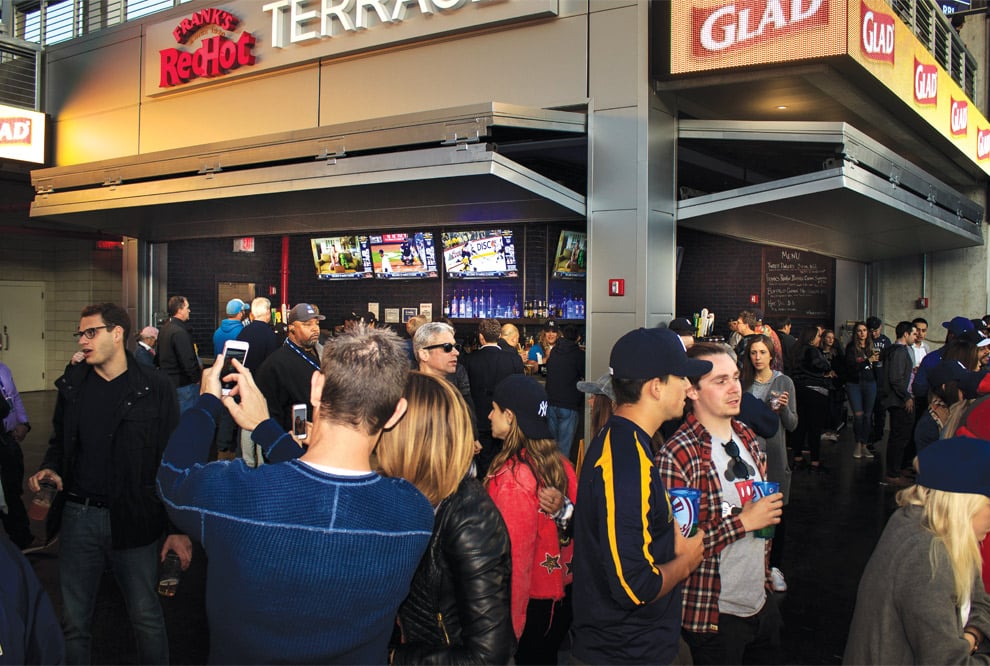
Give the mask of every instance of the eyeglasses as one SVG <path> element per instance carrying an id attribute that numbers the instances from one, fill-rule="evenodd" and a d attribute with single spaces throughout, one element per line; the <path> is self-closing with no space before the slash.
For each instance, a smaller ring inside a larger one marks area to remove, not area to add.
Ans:
<path id="1" fill-rule="evenodd" d="M 755 472 L 740 456 L 740 452 L 737 445 L 733 440 L 722 444 L 726 453 L 731 459 L 731 463 L 724 473 L 725 479 L 731 482 L 737 479 L 744 480 L 748 478 Z"/>
<path id="2" fill-rule="evenodd" d="M 108 324 L 103 326 L 88 328 L 82 331 L 76 332 L 71 335 L 78 339 L 83 336 L 87 339 L 93 339 L 98 331 L 105 329 L 109 331 L 116 326 L 112 324 Z"/>
<path id="3" fill-rule="evenodd" d="M 450 354 L 454 349 L 460 354 L 463 350 L 462 345 L 453 343 L 443 343 L 439 344 L 436 344 L 423 347 L 422 349 L 427 350 L 438 349 L 442 349 L 444 353 Z"/>

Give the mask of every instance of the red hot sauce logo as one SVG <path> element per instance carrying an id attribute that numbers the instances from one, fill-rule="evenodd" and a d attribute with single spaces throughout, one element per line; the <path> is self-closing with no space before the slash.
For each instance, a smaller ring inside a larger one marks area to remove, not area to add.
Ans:
<path id="1" fill-rule="evenodd" d="M 895 42 L 895 18 L 891 15 L 873 11 L 866 4 L 861 2 L 861 14 L 862 18 L 861 33 L 861 50 L 868 59 L 880 61 L 894 63 Z"/>
<path id="2" fill-rule="evenodd" d="M 915 57 L 914 64 L 914 98 L 916 103 L 928 105 L 937 105 L 938 83 L 938 71 L 936 66 L 932 64 L 924 64 L 920 62 Z"/>
<path id="3" fill-rule="evenodd" d="M 968 130 L 968 102 L 964 100 L 958 100 L 950 98 L 951 103 L 950 108 L 950 124 L 951 134 L 955 136 L 963 136 L 967 134 Z"/>
<path id="4" fill-rule="evenodd" d="M 200 47 L 193 52 L 172 48 L 160 50 L 160 88 L 167 88 L 186 83 L 196 78 L 210 78 L 220 76 L 240 67 L 255 64 L 255 57 L 252 50 L 256 42 L 255 38 L 245 30 L 235 42 L 225 34 L 234 30 L 240 23 L 239 19 L 224 10 L 209 8 L 198 11 L 178 23 L 172 34 L 178 44 L 186 44 L 196 35 L 205 30 L 219 33 L 201 40 Z"/>

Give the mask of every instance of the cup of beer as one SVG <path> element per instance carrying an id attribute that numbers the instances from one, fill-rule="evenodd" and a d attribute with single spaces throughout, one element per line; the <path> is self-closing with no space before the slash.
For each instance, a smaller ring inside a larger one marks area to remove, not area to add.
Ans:
<path id="1" fill-rule="evenodd" d="M 698 530 L 698 519 L 700 511 L 701 490 L 695 488 L 687 487 L 669 489 L 671 505 L 674 515 L 678 522 L 682 536 L 689 537 L 695 535 Z"/>
<path id="2" fill-rule="evenodd" d="M 158 594 L 165 597 L 174 597 L 175 595 L 182 571 L 180 558 L 174 551 L 170 550 L 167 554 L 161 565 L 161 571 L 158 586 Z"/>
<path id="3" fill-rule="evenodd" d="M 762 498 L 779 492 L 779 483 L 768 481 L 753 481 L 754 494 L 753 501 L 757 501 Z M 775 536 L 775 526 L 771 525 L 755 531 L 754 536 L 758 538 L 771 539 Z"/>
<path id="4" fill-rule="evenodd" d="M 44 521 L 46 518 L 57 491 L 56 484 L 47 480 L 40 482 L 40 488 L 33 498 L 27 512 L 30 519 L 37 521 Z"/>

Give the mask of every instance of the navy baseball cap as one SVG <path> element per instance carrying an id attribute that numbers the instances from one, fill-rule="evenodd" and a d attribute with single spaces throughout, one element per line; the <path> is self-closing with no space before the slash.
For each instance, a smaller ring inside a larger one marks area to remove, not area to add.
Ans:
<path id="1" fill-rule="evenodd" d="M 682 317 L 680 318 L 676 318 L 670 321 L 667 327 L 680 335 L 694 335 L 695 331 L 695 328 L 692 322 L 686 318 Z"/>
<path id="2" fill-rule="evenodd" d="M 548 409 L 548 397 L 542 385 L 533 378 L 522 374 L 514 374 L 508 376 L 495 386 L 491 400 L 503 410 L 511 410 L 515 415 L 519 426 L 525 436 L 530 439 L 553 439 L 546 417 Z"/>
<path id="3" fill-rule="evenodd" d="M 966 332 L 975 330 L 971 320 L 962 316 L 956 316 L 947 322 L 943 322 L 942 326 L 955 335 L 961 335 Z"/>
<path id="4" fill-rule="evenodd" d="M 624 335 L 615 343 L 611 351 L 609 364 L 611 376 L 618 379 L 649 379 L 671 375 L 679 377 L 698 377 L 709 373 L 713 366 L 710 361 L 687 358 L 684 344 L 676 332 L 668 328 L 639 328 Z"/>
<path id="5" fill-rule="evenodd" d="M 980 494 L 990 497 L 990 441 L 968 437 L 955 437 L 947 439 L 939 440 L 917 452 L 919 469 L 916 483 L 927 488 L 956 493 Z"/>

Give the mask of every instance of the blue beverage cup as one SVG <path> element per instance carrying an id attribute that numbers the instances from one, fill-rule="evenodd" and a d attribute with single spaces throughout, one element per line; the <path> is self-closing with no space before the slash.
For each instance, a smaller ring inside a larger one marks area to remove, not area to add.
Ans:
<path id="1" fill-rule="evenodd" d="M 753 481 L 754 496 L 753 501 L 757 501 L 762 498 L 779 492 L 779 483 L 767 481 Z M 775 536 L 775 526 L 771 525 L 755 531 L 754 536 L 758 538 L 771 539 Z"/>
<path id="2" fill-rule="evenodd" d="M 679 524 L 682 535 L 686 537 L 695 535 L 698 530 L 698 519 L 700 508 L 701 491 L 695 488 L 683 487 L 669 490 L 671 505 L 673 513 Z"/>

